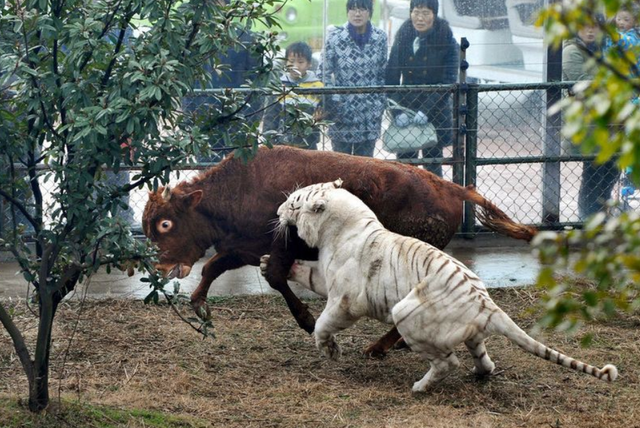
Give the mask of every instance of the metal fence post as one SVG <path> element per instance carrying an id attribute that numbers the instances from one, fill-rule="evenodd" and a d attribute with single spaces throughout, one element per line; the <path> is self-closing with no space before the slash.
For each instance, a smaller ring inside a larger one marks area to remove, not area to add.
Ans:
<path id="1" fill-rule="evenodd" d="M 467 101 L 466 127 L 465 140 L 465 161 L 464 165 L 465 177 L 464 185 L 475 185 L 477 174 L 477 161 L 478 115 L 478 100 L 479 88 L 478 84 L 469 84 L 466 97 Z M 475 230 L 475 213 L 473 207 L 470 203 L 465 202 L 463 229 L 463 237 L 472 238 Z"/>
<path id="2" fill-rule="evenodd" d="M 560 219 L 561 168 L 561 163 L 557 161 L 544 163 L 543 171 L 542 222 L 547 225 L 559 223 Z M 562 121 L 560 111 L 552 116 L 544 115 L 545 130 L 544 153 L 545 157 L 559 157 L 561 153 L 560 130 Z M 559 49 L 554 49 L 550 47 L 547 52 L 547 82 L 556 82 L 561 80 L 562 66 L 562 51 Z M 546 94 L 546 111 L 561 99 L 561 86 L 554 86 L 547 87 Z"/>
<path id="3" fill-rule="evenodd" d="M 456 112 L 454 119 L 454 135 L 452 151 L 453 163 L 452 179 L 454 183 L 463 185 L 464 179 L 464 141 L 466 133 L 466 126 L 465 119 L 468 109 L 466 96 L 468 88 L 466 77 L 469 64 L 466 60 L 466 51 L 469 46 L 468 40 L 463 37 L 460 43 L 460 66 L 459 85 L 457 85 L 454 94 L 454 112 Z"/>

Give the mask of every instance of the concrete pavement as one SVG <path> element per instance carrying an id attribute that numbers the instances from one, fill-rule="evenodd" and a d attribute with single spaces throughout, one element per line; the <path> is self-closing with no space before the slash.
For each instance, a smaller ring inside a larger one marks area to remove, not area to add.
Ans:
<path id="1" fill-rule="evenodd" d="M 471 240 L 457 237 L 451 242 L 446 251 L 467 265 L 483 279 L 488 287 L 498 287 L 530 285 L 535 283 L 540 264 L 527 243 L 488 234 L 478 236 Z M 83 284 L 90 298 L 123 298 L 140 299 L 145 297 L 149 292 L 148 284 L 140 282 L 141 274 L 129 278 L 124 272 L 112 271 L 111 275 L 102 272 L 94 276 L 89 283 Z M 209 296 L 272 294 L 276 293 L 261 276 L 258 267 L 247 267 L 227 272 L 215 281 L 210 289 Z M 27 292 L 27 285 L 21 275 L 17 273 L 19 268 L 16 262 L 0 262 L 0 298 L 24 298 Z M 181 292 L 190 293 L 198 284 L 203 263 L 207 259 L 201 259 L 194 267 L 190 276 L 179 281 Z M 291 282 L 294 292 L 302 296 L 314 296 L 314 294 Z M 78 292 L 85 291 L 81 287 Z"/>

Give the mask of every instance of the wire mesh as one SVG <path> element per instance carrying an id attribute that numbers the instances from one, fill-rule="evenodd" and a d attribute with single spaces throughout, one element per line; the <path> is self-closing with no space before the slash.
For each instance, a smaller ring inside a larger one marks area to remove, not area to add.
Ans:
<path id="1" fill-rule="evenodd" d="M 358 152 L 352 145 L 363 143 L 369 144 L 374 158 L 409 163 L 436 171 L 442 165 L 441 175 L 448 180 L 456 179 L 459 184 L 475 184 L 479 192 L 519 222 L 556 228 L 582 222 L 587 212 L 607 198 L 619 202 L 615 210 L 640 209 L 640 196 L 625 175 L 613 167 L 605 170 L 592 162 L 593 157 L 583 157 L 559 141 L 559 126 L 546 115 L 546 94 L 549 89 L 568 85 L 547 83 L 540 85 L 475 85 L 470 88 L 477 91 L 477 107 L 459 102 L 461 94 L 471 89 L 465 84 L 412 87 L 404 86 L 303 89 L 297 95 L 312 96 L 322 100 L 306 114 L 317 122 L 313 133 L 293 138 L 316 138 L 316 149 L 320 151 L 336 150 Z M 213 156 L 188 169 L 174 172 L 171 177 L 172 184 L 189 178 L 226 157 L 233 150 L 218 139 L 212 139 Z M 252 94 L 251 117 L 264 128 L 265 106 L 278 105 L 278 94 L 265 91 Z M 138 230 L 147 196 L 147 189 L 136 189 L 130 195 L 128 203 L 132 211 L 123 213 L 126 220 Z M 184 114 L 209 114 L 211 98 L 201 94 L 184 102 Z M 393 138 L 402 138 L 425 142 L 423 150 L 394 153 L 390 145 Z M 330 112 L 336 97 L 357 107 L 349 117 L 337 117 Z M 0 202 L 0 229 L 5 231 L 16 226 L 9 204 Z M 51 194 L 54 184 L 43 180 L 40 184 L 45 193 L 45 216 L 52 211 Z M 275 130 L 285 134 L 291 131 L 299 117 L 294 116 L 278 122 Z M 557 220 L 545 223 L 546 200 L 557 201 Z M 355 133 L 348 127 L 358 125 L 354 139 L 363 134 L 371 138 L 367 141 L 338 141 L 343 133 Z M 358 111 L 380 102 L 384 102 L 378 118 L 370 118 Z M 115 184 L 126 182 L 135 171 L 126 171 L 113 178 Z M 455 166 L 464 167 L 466 180 L 453 174 Z M 273 143 L 298 145 L 291 138 Z M 290 109 L 284 108 L 278 114 L 290 115 Z M 390 131 L 393 127 L 402 129 L 406 133 Z M 556 166 L 557 177 L 549 177 Z M 234 133 L 234 128 L 230 127 L 223 132 Z M 414 139 L 409 130 L 420 134 Z M 461 158 L 454 153 L 465 153 Z"/>

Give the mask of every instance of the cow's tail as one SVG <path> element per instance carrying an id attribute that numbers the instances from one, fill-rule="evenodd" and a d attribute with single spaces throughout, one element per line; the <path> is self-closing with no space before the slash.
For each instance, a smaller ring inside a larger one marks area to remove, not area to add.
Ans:
<path id="1" fill-rule="evenodd" d="M 476 208 L 476 216 L 483 225 L 494 231 L 517 239 L 521 239 L 529 242 L 537 233 L 537 229 L 533 227 L 514 222 L 510 217 L 494 204 L 478 193 L 473 185 L 470 185 L 465 188 L 465 195 L 464 199 L 475 204 Z"/>

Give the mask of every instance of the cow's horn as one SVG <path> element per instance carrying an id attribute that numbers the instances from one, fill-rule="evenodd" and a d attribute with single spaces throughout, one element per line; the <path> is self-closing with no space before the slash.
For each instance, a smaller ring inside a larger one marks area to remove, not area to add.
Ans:
<path id="1" fill-rule="evenodd" d="M 162 197 L 165 202 L 167 202 L 170 200 L 171 196 L 171 190 L 170 186 L 167 185 L 164 189 L 162 193 Z"/>

